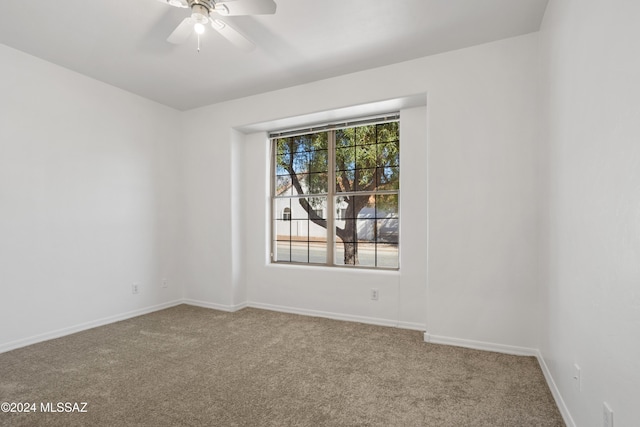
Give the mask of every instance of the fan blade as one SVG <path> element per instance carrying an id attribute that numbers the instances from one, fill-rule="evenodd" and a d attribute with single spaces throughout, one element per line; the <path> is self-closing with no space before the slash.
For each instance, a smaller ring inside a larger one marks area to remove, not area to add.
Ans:
<path id="1" fill-rule="evenodd" d="M 222 15 L 227 16 L 248 15 L 275 14 L 277 6 L 274 0 L 236 0 L 234 1 L 226 1 L 216 2 L 215 10 Z"/>
<path id="2" fill-rule="evenodd" d="M 244 51 L 250 51 L 255 48 L 255 44 L 249 40 L 235 29 L 225 22 L 221 20 L 217 19 L 211 19 L 211 26 L 229 41 L 237 47 Z"/>
<path id="3" fill-rule="evenodd" d="M 163 3 L 168 4 L 171 6 L 183 8 L 187 8 L 188 6 L 187 0 L 157 0 Z"/>
<path id="4" fill-rule="evenodd" d="M 180 23 L 167 39 L 168 42 L 174 44 L 182 44 L 188 39 L 192 32 L 194 27 L 194 23 L 190 17 L 187 17 Z"/>

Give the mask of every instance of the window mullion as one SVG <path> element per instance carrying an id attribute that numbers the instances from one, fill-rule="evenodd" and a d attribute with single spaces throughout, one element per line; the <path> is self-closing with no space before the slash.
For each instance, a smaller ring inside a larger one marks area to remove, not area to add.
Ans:
<path id="1" fill-rule="evenodd" d="M 328 148 L 328 182 L 327 205 L 327 252 L 326 250 L 327 257 L 326 261 L 328 265 L 334 265 L 335 261 L 334 253 L 335 241 L 335 208 L 334 203 L 335 181 L 335 131 L 333 130 L 328 132 L 327 142 Z"/>
<path id="2" fill-rule="evenodd" d="M 274 262 L 277 261 L 275 255 L 277 251 L 277 234 L 276 219 L 277 215 L 276 210 L 276 199 L 272 196 L 270 206 L 270 224 L 271 228 L 270 249 L 270 262 Z M 271 168 L 270 190 L 271 194 L 275 196 L 275 181 L 274 177 L 276 169 L 276 162 L 275 155 L 276 157 L 275 142 L 272 141 L 269 148 L 269 152 Z"/>

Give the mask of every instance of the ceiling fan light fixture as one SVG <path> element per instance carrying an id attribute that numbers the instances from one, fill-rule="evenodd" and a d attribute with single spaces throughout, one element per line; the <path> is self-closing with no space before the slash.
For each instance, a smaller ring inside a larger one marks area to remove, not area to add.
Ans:
<path id="1" fill-rule="evenodd" d="M 198 34 L 203 34 L 205 31 L 205 27 L 202 23 L 198 22 L 197 21 L 194 25 L 194 31 Z"/>
<path id="2" fill-rule="evenodd" d="M 207 16 L 197 13 L 193 13 L 191 16 L 192 21 L 195 23 L 203 24 L 203 25 L 208 23 L 209 22 L 209 18 Z"/>
<path id="3" fill-rule="evenodd" d="M 231 25 L 211 14 L 227 15 L 232 16 L 274 14 L 276 10 L 276 4 L 274 0 L 157 0 L 163 3 L 191 9 L 190 16 L 185 17 L 167 38 L 168 42 L 176 45 L 186 42 L 193 33 L 197 32 L 199 44 L 201 34 L 206 30 L 206 25 L 210 24 L 219 34 L 240 49 L 247 52 L 256 48 L 255 44 Z"/>
<path id="4" fill-rule="evenodd" d="M 209 11 L 206 7 L 199 5 L 192 5 L 192 12 L 191 17 L 194 23 L 198 23 L 203 25 L 208 23 L 209 19 Z"/>

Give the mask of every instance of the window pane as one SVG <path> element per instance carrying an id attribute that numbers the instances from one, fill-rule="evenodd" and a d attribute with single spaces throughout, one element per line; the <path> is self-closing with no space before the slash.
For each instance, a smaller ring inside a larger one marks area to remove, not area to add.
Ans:
<path id="1" fill-rule="evenodd" d="M 275 219 L 274 223 L 276 239 L 275 246 L 275 260 L 281 262 L 326 263 L 327 243 L 326 219 L 327 211 L 327 196 L 318 197 L 275 199 L 274 210 Z"/>
<path id="2" fill-rule="evenodd" d="M 287 171 L 280 163 L 276 162 L 276 175 L 279 176 L 287 176 L 289 175 Z"/>
<path id="3" fill-rule="evenodd" d="M 377 244 L 370 242 L 358 242 L 357 247 L 357 257 L 358 265 L 362 266 L 392 268 L 398 268 L 399 264 L 398 259 L 398 245 L 388 244 Z M 334 251 L 335 259 L 334 261 L 336 265 L 354 265 L 354 261 L 351 257 L 345 260 L 345 245 L 342 243 L 337 243 Z"/>
<path id="4" fill-rule="evenodd" d="M 399 268 L 399 256 L 398 245 L 388 244 L 377 244 L 377 266 L 387 268 Z"/>
<path id="5" fill-rule="evenodd" d="M 358 247 L 358 265 L 363 266 L 369 266 L 371 267 L 376 266 L 376 247 L 375 243 L 371 242 L 359 242 Z"/>
<path id="6" fill-rule="evenodd" d="M 297 153 L 301 153 L 306 152 L 311 150 L 313 146 L 313 134 L 307 134 L 295 136 L 291 138 L 292 150 Z"/>
<path id="7" fill-rule="evenodd" d="M 327 133 L 321 134 L 309 134 L 276 140 L 275 169 L 275 181 L 276 196 L 286 196 L 290 195 L 328 193 L 328 158 Z"/>
<path id="8" fill-rule="evenodd" d="M 285 198 L 281 199 L 275 199 L 274 214 L 274 218 L 278 220 L 287 220 L 291 218 L 291 199 Z M 287 219 L 285 215 L 288 212 L 289 216 Z"/>
<path id="9" fill-rule="evenodd" d="M 377 155 L 377 162 L 376 166 L 399 166 L 399 141 L 385 143 L 376 145 Z"/>
<path id="10" fill-rule="evenodd" d="M 274 243 L 275 247 L 274 255 L 276 261 L 290 261 L 290 239 L 291 233 L 290 210 L 290 199 L 274 199 L 274 221 L 273 225 L 275 229 L 274 231 L 275 241 Z"/>
<path id="11" fill-rule="evenodd" d="M 378 232 L 378 242 L 382 242 L 398 244 L 399 229 L 398 202 L 398 194 L 393 194 L 391 195 L 380 195 L 376 196 L 376 213 Z"/>
<path id="12" fill-rule="evenodd" d="M 335 137 L 335 144 L 338 149 L 343 147 L 354 146 L 354 138 L 355 132 L 354 128 L 349 128 L 347 129 L 342 129 L 336 130 Z"/>
<path id="13" fill-rule="evenodd" d="M 292 194 L 297 195 L 308 194 L 309 187 L 308 178 L 309 180 L 308 174 L 299 173 L 291 177 L 292 179 Z"/>
<path id="14" fill-rule="evenodd" d="M 317 172 L 324 172 L 328 171 L 328 154 L 327 150 L 321 150 L 317 151 L 309 152 L 308 157 L 309 165 L 308 169 L 310 173 Z"/>
<path id="15" fill-rule="evenodd" d="M 355 180 L 355 170 L 343 170 L 337 172 L 336 177 L 336 192 L 350 192 L 355 190 L 354 184 Z"/>
<path id="16" fill-rule="evenodd" d="M 344 170 L 355 169 L 356 147 L 349 147 L 345 148 L 336 148 L 336 158 L 335 160 L 336 170 Z"/>
<path id="17" fill-rule="evenodd" d="M 306 241 L 308 237 L 308 220 L 291 219 L 291 240 L 294 241 L 302 240 Z"/>
<path id="18" fill-rule="evenodd" d="M 375 248 L 375 244 L 366 242 L 350 243 L 341 243 L 336 243 L 335 252 L 335 259 L 334 261 L 336 265 L 348 265 L 371 266 L 376 266 Z M 345 258 L 345 251 L 350 255 Z"/>
<path id="19" fill-rule="evenodd" d="M 361 210 L 371 204 L 370 200 L 371 196 L 369 195 L 365 195 L 361 196 L 345 196 L 341 198 L 340 204 L 345 210 L 345 219 L 357 218 Z"/>
<path id="20" fill-rule="evenodd" d="M 309 242 L 321 243 L 325 244 L 327 240 L 327 233 L 325 228 L 313 222 L 309 222 Z M 326 252 L 326 246 L 325 248 L 325 254 Z"/>
<path id="21" fill-rule="evenodd" d="M 353 243 L 347 243 L 337 242 L 334 251 L 334 255 L 335 257 L 334 262 L 336 265 L 360 265 L 359 262 L 356 264 L 356 259 L 359 255 L 359 248 L 357 244 Z M 345 258 L 345 246 L 347 249 L 347 253 L 350 253 L 349 257 Z"/>
<path id="22" fill-rule="evenodd" d="M 386 167 L 384 168 L 377 168 L 377 186 L 379 190 L 395 190 L 399 189 L 399 167 Z"/>
<path id="23" fill-rule="evenodd" d="M 357 146 L 355 151 L 356 163 L 356 169 L 364 168 L 375 167 L 377 163 L 376 149 L 376 145 L 366 145 L 362 146 Z"/>
<path id="24" fill-rule="evenodd" d="M 285 208 L 282 214 L 282 220 L 286 221 L 290 221 L 291 219 L 291 211 L 289 208 Z"/>
<path id="25" fill-rule="evenodd" d="M 287 262 L 291 262 L 291 257 L 290 242 L 288 241 L 276 241 L 275 261 Z"/>
<path id="26" fill-rule="evenodd" d="M 290 240 L 291 232 L 291 222 L 283 220 L 276 220 L 274 225 L 276 228 L 275 232 L 275 236 L 276 240 L 281 241 L 286 241 Z"/>
<path id="27" fill-rule="evenodd" d="M 355 140 L 357 145 L 361 145 L 376 144 L 376 125 L 367 125 L 365 126 L 360 126 L 355 128 L 356 132 Z"/>
<path id="28" fill-rule="evenodd" d="M 333 261 L 335 265 L 344 265 L 344 248 L 342 243 L 336 241 L 334 248 L 334 259 Z"/>
<path id="29" fill-rule="evenodd" d="M 307 161 L 308 163 L 308 153 L 304 152 L 300 153 L 296 153 L 276 156 L 276 163 L 277 167 L 285 173 L 290 173 L 291 169 L 295 173 L 305 172 L 308 168 Z"/>
<path id="30" fill-rule="evenodd" d="M 308 172 L 309 153 L 305 152 L 298 152 L 294 154 L 293 159 L 292 166 L 295 173 L 298 174 Z"/>
<path id="31" fill-rule="evenodd" d="M 327 211 L 327 200 L 326 196 L 319 196 L 317 197 L 310 197 L 306 199 L 307 203 L 308 203 L 310 208 L 314 215 L 318 216 L 323 219 L 326 219 Z"/>
<path id="32" fill-rule="evenodd" d="M 376 180 L 376 175 L 375 177 L 376 169 L 374 168 L 367 169 L 357 169 L 355 179 L 356 186 L 355 187 L 355 191 L 370 191 L 374 189 L 374 184 Z"/>
<path id="33" fill-rule="evenodd" d="M 357 261 L 357 265 L 364 266 L 393 268 L 398 265 L 397 256 L 398 232 L 398 194 L 374 195 L 370 194 L 359 196 L 336 196 L 335 201 L 336 212 L 340 212 L 335 221 L 336 226 L 335 245 L 335 263 L 340 265 L 351 264 Z M 355 255 L 349 255 L 345 260 L 345 252 L 349 254 L 355 251 Z"/>
<path id="34" fill-rule="evenodd" d="M 307 263 L 309 260 L 308 247 L 308 243 L 305 239 L 305 241 L 291 241 L 291 262 L 300 262 Z"/>
<path id="35" fill-rule="evenodd" d="M 327 248 L 326 241 L 322 242 L 317 242 L 311 241 L 309 245 L 309 263 L 315 263 L 326 264 L 327 260 Z"/>
<path id="36" fill-rule="evenodd" d="M 377 228 L 377 242 L 382 243 L 391 243 L 398 244 L 398 239 L 399 223 L 398 219 L 392 218 L 385 218 L 383 219 L 378 219 L 376 224 Z"/>
<path id="37" fill-rule="evenodd" d="M 345 227 L 336 227 L 336 234 L 334 238 L 336 243 L 336 244 L 346 242 L 357 242 L 357 230 L 355 227 L 347 226 Z M 345 223 L 351 221 L 349 220 L 345 220 Z M 354 223 L 355 225 L 355 220 Z"/>
<path id="38" fill-rule="evenodd" d="M 327 150 L 328 148 L 328 134 L 327 132 L 323 132 L 321 133 L 317 133 L 313 134 L 314 136 L 314 145 L 313 145 L 315 150 Z"/>
<path id="39" fill-rule="evenodd" d="M 304 152 L 309 152 L 319 150 L 326 150 L 328 146 L 327 142 L 328 140 L 326 131 L 321 133 L 313 133 L 295 136 L 296 137 L 291 137 L 291 141 L 292 151 L 299 153 Z"/>
<path id="40" fill-rule="evenodd" d="M 399 190 L 399 146 L 398 141 L 380 144 L 365 145 L 336 149 L 336 192 L 342 192 L 384 190 Z"/>
<path id="41" fill-rule="evenodd" d="M 399 138 L 399 122 L 388 122 L 390 123 L 377 124 L 377 142 L 397 141 Z"/>
<path id="42" fill-rule="evenodd" d="M 308 189 L 307 194 L 326 194 L 328 191 L 328 177 L 326 172 L 324 173 L 313 173 L 306 176 L 307 182 L 306 180 L 305 185 Z"/>
<path id="43" fill-rule="evenodd" d="M 386 194 L 384 195 L 376 195 L 376 218 L 398 218 L 398 194 Z"/>
<path id="44" fill-rule="evenodd" d="M 289 175 L 283 175 L 285 176 L 278 175 L 280 176 L 276 176 L 275 190 L 276 196 L 289 196 L 293 194 L 292 189 L 293 189 L 291 179 Z"/>
<path id="45" fill-rule="evenodd" d="M 282 210 L 286 207 L 290 207 L 291 217 L 293 219 L 298 219 L 305 220 L 309 219 L 309 215 L 307 209 L 317 212 L 322 212 L 322 218 L 326 220 L 326 196 L 319 196 L 315 197 L 308 197 L 285 199 L 276 199 L 276 213 Z"/>
<path id="46" fill-rule="evenodd" d="M 340 228 L 344 228 L 344 221 L 346 217 L 349 198 L 349 196 L 337 196 L 334 200 L 334 206 L 336 210 L 335 223 L 336 227 Z"/>
<path id="47" fill-rule="evenodd" d="M 375 241 L 376 227 L 376 219 L 357 219 L 357 237 L 358 241 Z"/>

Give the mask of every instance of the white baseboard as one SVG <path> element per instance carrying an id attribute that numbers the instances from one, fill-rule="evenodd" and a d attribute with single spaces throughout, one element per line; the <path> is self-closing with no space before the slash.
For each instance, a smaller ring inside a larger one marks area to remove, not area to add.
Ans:
<path id="1" fill-rule="evenodd" d="M 381 326 L 395 327 L 405 329 L 409 329 L 423 331 L 425 330 L 425 325 L 408 322 L 400 322 L 392 320 L 354 315 L 350 315 L 338 313 L 307 309 L 303 309 L 291 307 L 270 304 L 255 302 L 248 302 L 246 306 L 260 309 L 301 315 L 315 317 L 319 317 L 345 321 L 356 322 Z"/>
<path id="2" fill-rule="evenodd" d="M 26 338 L 13 341 L 0 345 L 0 353 L 2 353 L 19 348 L 64 336 L 101 326 L 135 317 L 183 304 L 182 299 L 139 309 L 83 323 L 70 327 L 60 329 Z"/>
<path id="3" fill-rule="evenodd" d="M 420 323 L 411 322 L 397 321 L 395 326 L 401 329 L 406 329 L 420 331 L 422 332 L 426 330 L 426 324 Z"/>
<path id="4" fill-rule="evenodd" d="M 234 312 L 244 308 L 248 306 L 247 302 L 235 305 L 226 305 L 208 302 L 198 300 L 188 299 L 183 299 L 181 302 L 184 304 L 200 307 L 213 309 L 216 310 L 228 312 Z"/>
<path id="5" fill-rule="evenodd" d="M 431 335 L 425 332 L 424 337 L 425 342 L 448 345 L 495 352 L 515 355 L 530 356 L 537 356 L 539 353 L 537 349 L 486 342 L 455 338 L 435 335 Z"/>
<path id="6" fill-rule="evenodd" d="M 565 423 L 569 427 L 576 427 L 576 424 L 571 415 L 554 380 L 548 367 L 540 351 L 538 350 L 536 355 L 544 375 L 547 383 L 551 391 L 555 401 L 560 411 Z"/>

